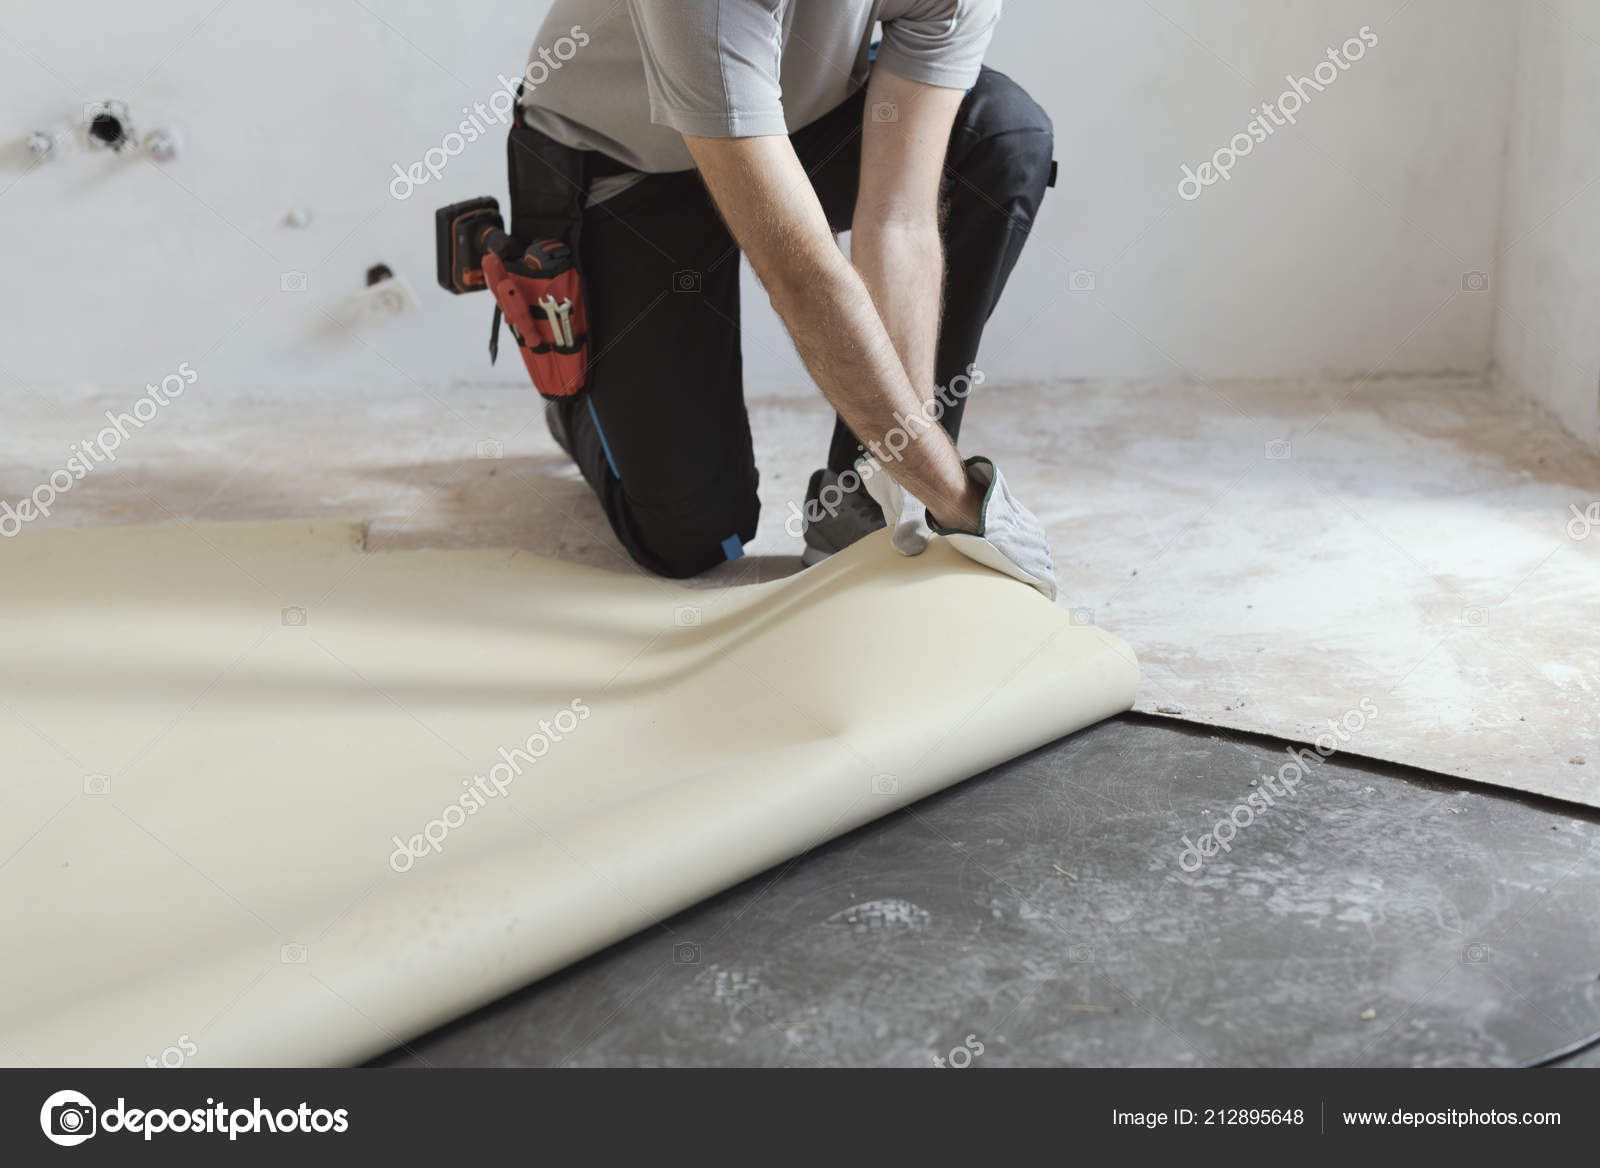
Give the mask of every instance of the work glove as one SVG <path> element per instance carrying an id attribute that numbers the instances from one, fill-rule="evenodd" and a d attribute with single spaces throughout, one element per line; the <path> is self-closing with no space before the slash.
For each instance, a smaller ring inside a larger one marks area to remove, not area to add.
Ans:
<path id="1" fill-rule="evenodd" d="M 932 534 L 927 518 L 926 508 L 916 497 L 908 492 L 871 456 L 863 456 L 856 462 L 856 470 L 862 484 L 881 509 L 890 532 L 893 545 L 902 555 L 913 556 L 924 551 Z"/>
<path id="2" fill-rule="evenodd" d="M 978 533 L 932 528 L 925 508 L 871 459 L 872 473 L 862 466 L 859 470 L 863 483 L 884 512 L 887 524 L 894 530 L 893 544 L 904 556 L 923 552 L 932 533 L 944 536 L 956 550 L 968 558 L 1032 586 L 1053 602 L 1057 592 L 1052 556 L 1040 520 L 1011 494 L 997 467 L 986 457 L 971 457 L 964 462 L 969 477 L 985 489 Z"/>

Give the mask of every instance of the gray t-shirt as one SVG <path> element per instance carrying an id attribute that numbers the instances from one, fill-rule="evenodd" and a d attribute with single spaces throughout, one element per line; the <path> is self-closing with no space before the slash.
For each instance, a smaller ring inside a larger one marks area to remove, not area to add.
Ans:
<path id="1" fill-rule="evenodd" d="M 950 88 L 969 88 L 976 80 L 1002 0 L 556 0 L 538 33 L 524 77 L 523 118 L 526 123 L 571 147 L 599 150 L 639 171 L 657 173 L 691 169 L 694 164 L 680 136 L 731 137 L 784 134 L 797 130 L 837 107 L 867 81 L 869 47 L 875 23 L 883 22 L 876 65 L 904 78 Z M 629 184 L 633 175 L 598 182 L 590 195 L 597 202 Z"/>

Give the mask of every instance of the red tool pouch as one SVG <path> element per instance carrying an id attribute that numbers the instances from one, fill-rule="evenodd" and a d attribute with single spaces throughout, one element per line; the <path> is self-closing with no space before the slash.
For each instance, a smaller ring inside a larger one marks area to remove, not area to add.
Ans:
<path id="1" fill-rule="evenodd" d="M 548 398 L 571 397 L 585 386 L 587 366 L 587 326 L 579 271 L 566 244 L 548 239 L 535 242 L 520 256 L 507 261 L 491 251 L 484 256 L 483 271 L 497 307 L 490 344 L 491 360 L 497 354 L 500 317 L 510 326 L 525 365 L 538 392 Z"/>

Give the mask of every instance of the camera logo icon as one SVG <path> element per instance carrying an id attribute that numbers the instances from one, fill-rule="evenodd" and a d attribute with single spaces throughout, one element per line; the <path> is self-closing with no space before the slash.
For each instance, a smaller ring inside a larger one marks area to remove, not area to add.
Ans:
<path id="1" fill-rule="evenodd" d="M 280 290 L 284 292 L 304 292 L 308 290 L 308 278 L 306 273 L 298 271 L 289 271 L 281 274 L 280 279 Z"/>
<path id="2" fill-rule="evenodd" d="M 1461 284 L 1462 292 L 1479 293 L 1488 291 L 1490 286 L 1490 278 L 1487 273 L 1479 271 L 1472 271 L 1463 274 Z"/>
<path id="3" fill-rule="evenodd" d="M 503 458 L 504 450 L 503 445 L 500 441 L 492 439 L 485 439 L 477 442 L 475 448 L 475 455 L 478 460 L 497 460 Z"/>
<path id="4" fill-rule="evenodd" d="M 1287 440 L 1281 439 L 1267 441 L 1264 450 L 1265 458 L 1269 460 L 1289 460 L 1292 455 L 1292 444 Z"/>
<path id="5" fill-rule="evenodd" d="M 97 773 L 84 776 L 83 790 L 86 795 L 105 795 L 110 793 L 111 787 L 110 777 L 104 774 Z"/>
<path id="6" fill-rule="evenodd" d="M 1097 284 L 1095 272 L 1088 270 L 1076 270 L 1070 273 L 1069 282 L 1069 290 L 1076 292 L 1095 291 Z"/>
<path id="7" fill-rule="evenodd" d="M 871 107 L 871 117 L 873 122 L 882 123 L 891 123 L 899 121 L 899 110 L 896 104 L 888 102 L 878 102 Z"/>
<path id="8" fill-rule="evenodd" d="M 1463 946 L 1461 953 L 1461 960 L 1463 964 L 1473 965 L 1480 964 L 1489 964 L 1493 950 L 1488 944 L 1480 942 L 1472 942 Z"/>
<path id="9" fill-rule="evenodd" d="M 281 609 L 281 624 L 286 627 L 304 627 L 307 623 L 307 611 L 304 607 L 292 606 Z"/>
<path id="10" fill-rule="evenodd" d="M 681 942 L 674 945 L 673 959 L 676 964 L 699 964 L 701 960 L 701 947 L 698 943 L 686 942 Z"/>
<path id="11" fill-rule="evenodd" d="M 1479 607 L 1471 607 L 1462 609 L 1461 622 L 1465 627 L 1474 628 L 1480 628 L 1487 627 L 1489 620 L 1489 613 L 1487 608 Z"/>
<path id="12" fill-rule="evenodd" d="M 679 627 L 696 627 L 701 625 L 702 621 L 701 609 L 694 606 L 680 606 L 674 609 L 674 622 Z"/>
<path id="13" fill-rule="evenodd" d="M 702 288 L 702 274 L 698 271 L 690 269 L 684 269 L 673 272 L 671 287 L 672 291 L 679 292 L 700 292 Z"/>
<path id="14" fill-rule="evenodd" d="M 1069 616 L 1070 623 L 1075 626 L 1092 626 L 1096 623 L 1094 610 L 1080 607 L 1072 609 Z"/>
<path id="15" fill-rule="evenodd" d="M 291 943 L 280 946 L 280 962 L 284 964 L 303 964 L 307 963 L 308 951 L 305 945 L 297 943 Z"/>
<path id="16" fill-rule="evenodd" d="M 1069 962 L 1076 964 L 1089 964 L 1095 962 L 1095 951 L 1092 945 L 1084 944 L 1075 944 L 1069 948 L 1067 957 Z"/>
<path id="17" fill-rule="evenodd" d="M 897 793 L 899 789 L 898 779 L 894 774 L 883 773 L 872 776 L 870 787 L 873 794 L 880 795 L 892 795 Z"/>
<path id="18" fill-rule="evenodd" d="M 97 1112 L 94 1104 L 83 1094 L 70 1090 L 56 1091 L 45 1100 L 40 1113 L 41 1130 L 50 1141 L 61 1146 L 76 1146 L 95 1135 L 97 1128 Z"/>

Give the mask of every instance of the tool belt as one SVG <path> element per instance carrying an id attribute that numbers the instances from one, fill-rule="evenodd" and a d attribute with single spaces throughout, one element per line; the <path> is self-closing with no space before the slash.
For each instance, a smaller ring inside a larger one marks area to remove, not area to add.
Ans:
<path id="1" fill-rule="evenodd" d="M 497 357 L 501 319 L 509 325 L 531 379 L 542 396 L 556 398 L 576 395 L 587 383 L 588 335 L 580 275 L 568 246 L 557 239 L 540 239 L 508 262 L 492 251 L 485 255 L 482 266 L 486 284 L 496 302 L 489 347 L 492 364 Z"/>
<path id="2" fill-rule="evenodd" d="M 522 123 L 520 106 L 508 136 L 509 231 L 512 247 L 483 257 L 484 280 L 497 302 L 490 343 L 491 362 L 497 354 L 501 318 L 510 326 L 531 379 L 542 396 L 557 398 L 573 396 L 583 389 L 587 381 L 588 331 L 579 258 L 581 227 L 590 176 L 590 152 L 573 149 Z"/>
<path id="3" fill-rule="evenodd" d="M 579 254 L 582 220 L 591 177 L 628 172 L 630 168 L 600 153 L 571 148 L 522 123 L 520 110 L 508 138 L 508 174 L 511 222 L 507 231 L 494 197 L 479 197 L 438 209 L 435 214 L 437 278 L 442 288 L 457 295 L 487 289 L 496 301 L 489 346 L 491 364 L 497 359 L 501 322 L 509 325 L 535 389 L 548 399 L 577 395 L 587 384 L 588 326 Z"/>

